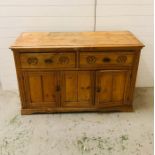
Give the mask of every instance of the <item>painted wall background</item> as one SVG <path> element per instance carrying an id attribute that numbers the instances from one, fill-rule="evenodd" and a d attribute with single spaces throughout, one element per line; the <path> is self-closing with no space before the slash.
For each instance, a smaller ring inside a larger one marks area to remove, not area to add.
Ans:
<path id="1" fill-rule="evenodd" d="M 55 32 L 72 31 L 94 31 L 94 0 L 32 0 L 13 0 L 0 0 L 0 82 L 4 90 L 17 90 L 17 82 L 15 69 L 13 57 L 12 52 L 8 49 L 11 44 L 21 32 L 26 31 L 51 31 Z M 153 0 L 97 0 L 96 25 L 96 31 L 117 30 L 129 30 L 135 34 L 146 46 L 142 51 L 136 86 L 141 87 L 149 87 L 153 86 L 153 22 Z"/>

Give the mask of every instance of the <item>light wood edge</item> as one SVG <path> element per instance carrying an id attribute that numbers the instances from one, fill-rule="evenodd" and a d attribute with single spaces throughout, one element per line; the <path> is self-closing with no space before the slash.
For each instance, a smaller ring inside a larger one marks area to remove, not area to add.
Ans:
<path id="1" fill-rule="evenodd" d="M 58 46 L 60 47 L 49 48 L 51 47 L 45 48 L 37 48 L 31 47 L 27 48 L 23 47 L 15 48 L 9 48 L 14 52 L 32 52 L 33 50 L 34 54 L 36 52 L 66 52 L 64 51 L 71 52 L 77 52 L 88 51 L 88 52 L 92 51 L 96 52 L 95 51 L 112 50 L 115 51 L 119 50 L 123 50 L 125 51 L 127 50 L 132 52 L 134 50 L 139 50 L 143 48 L 145 46 L 137 46 L 125 47 L 127 46 L 121 47 L 89 47 L 91 46 L 87 47 L 65 47 L 67 48 L 62 47 Z"/>

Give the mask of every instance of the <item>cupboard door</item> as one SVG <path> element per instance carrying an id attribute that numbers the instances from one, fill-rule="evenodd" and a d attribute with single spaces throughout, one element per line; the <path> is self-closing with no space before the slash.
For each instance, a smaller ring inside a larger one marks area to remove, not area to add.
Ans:
<path id="1" fill-rule="evenodd" d="M 62 106 L 65 107 L 89 107 L 92 105 L 93 99 L 93 88 L 94 82 L 93 77 L 93 72 L 91 71 L 65 71 L 63 72 L 62 73 L 62 92 L 61 90 L 62 96 L 61 100 L 62 102 Z"/>
<path id="2" fill-rule="evenodd" d="M 50 108 L 51 107 L 55 107 L 58 102 L 58 96 L 59 94 L 57 90 L 58 84 L 58 73 L 56 72 L 44 72 L 40 73 L 36 72 L 27 72 L 24 77 L 26 78 L 25 83 L 26 81 L 26 90 L 28 95 L 27 99 L 28 98 L 30 105 L 28 105 L 32 108 L 41 108 L 46 107 Z"/>
<path id="3" fill-rule="evenodd" d="M 115 106 L 122 105 L 126 99 L 127 94 L 128 92 L 127 88 L 129 83 L 130 71 L 123 70 L 121 71 L 117 70 L 115 71 L 97 71 L 96 74 L 96 102 L 97 106 Z"/>

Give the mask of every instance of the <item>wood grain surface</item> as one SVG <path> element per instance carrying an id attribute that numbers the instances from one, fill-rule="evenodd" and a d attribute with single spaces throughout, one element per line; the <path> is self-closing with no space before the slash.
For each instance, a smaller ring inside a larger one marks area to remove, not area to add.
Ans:
<path id="1" fill-rule="evenodd" d="M 126 32 L 103 32 L 57 33 L 41 33 L 37 32 L 29 33 L 23 33 L 17 40 L 11 48 L 14 54 L 15 61 L 22 107 L 22 114 L 44 113 L 57 112 L 71 112 L 94 111 L 132 111 L 132 107 L 134 91 L 139 60 L 141 50 L 144 45 L 129 32 L 125 31 Z"/>
<path id="2" fill-rule="evenodd" d="M 11 47 L 12 49 L 17 48 L 47 48 L 51 48 L 80 47 L 126 47 L 135 46 L 142 47 L 144 46 L 131 32 L 127 31 L 117 31 L 115 32 L 64 32 L 58 33 L 60 32 L 25 32 L 20 35 L 16 41 Z"/>

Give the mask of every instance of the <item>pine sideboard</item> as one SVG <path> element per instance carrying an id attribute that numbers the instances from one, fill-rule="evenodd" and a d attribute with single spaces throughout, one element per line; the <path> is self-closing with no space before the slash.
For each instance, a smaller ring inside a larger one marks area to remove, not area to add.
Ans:
<path id="1" fill-rule="evenodd" d="M 10 48 L 13 52 L 16 66 L 21 102 L 21 113 L 24 114 L 45 113 L 66 112 L 98 111 L 133 111 L 133 99 L 136 77 L 141 49 L 145 46 L 130 32 L 128 31 L 118 31 L 114 32 L 68 32 L 64 33 L 58 32 L 26 32 L 21 34 Z"/>

